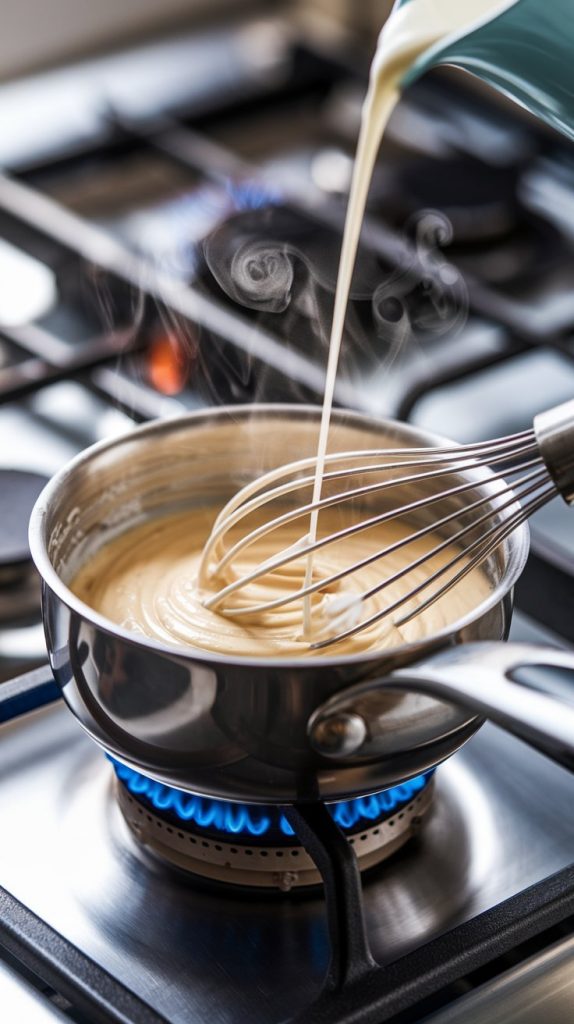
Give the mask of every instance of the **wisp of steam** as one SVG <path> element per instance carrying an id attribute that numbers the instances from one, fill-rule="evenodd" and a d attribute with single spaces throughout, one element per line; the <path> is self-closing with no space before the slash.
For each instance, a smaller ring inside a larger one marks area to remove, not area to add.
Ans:
<path id="1" fill-rule="evenodd" d="M 324 372 L 330 333 L 340 242 L 337 232 L 286 206 L 235 214 L 207 237 L 203 244 L 206 284 L 215 298 L 231 303 L 240 313 L 246 313 L 246 330 L 256 332 L 259 327 L 272 335 L 287 349 L 301 353 Z M 361 383 L 375 372 L 381 385 L 379 408 L 384 411 L 386 382 L 390 385 L 391 368 L 396 375 L 406 369 L 410 352 L 418 352 L 432 359 L 432 342 L 439 336 L 460 334 L 467 320 L 468 294 L 462 274 L 444 257 L 443 249 L 453 238 L 449 219 L 437 211 L 423 210 L 408 222 L 403 235 L 412 241 L 402 247 L 400 259 L 394 265 L 364 248 L 360 250 L 353 279 L 338 377 L 346 403 L 362 409 Z M 279 381 L 276 373 L 253 363 L 245 352 L 226 369 L 250 384 L 250 401 L 289 400 L 320 401 L 322 392 L 313 392 L 298 381 Z"/>
<path id="2" fill-rule="evenodd" d="M 321 402 L 341 242 L 340 231 L 307 213 L 289 206 L 282 197 L 256 182 L 231 182 L 204 188 L 172 201 L 179 225 L 176 245 L 168 252 L 156 249 L 154 268 L 159 280 L 175 276 L 189 285 L 191 298 L 199 293 L 235 320 L 235 338 L 194 321 L 192 301 L 190 317 L 168 300 L 155 299 L 155 316 L 159 334 L 169 339 L 174 359 L 179 361 L 183 388 L 187 366 L 194 379 L 189 383 L 210 403 L 277 401 Z M 468 300 L 464 279 L 443 255 L 453 233 L 445 215 L 426 209 L 407 222 L 394 261 L 362 245 L 358 254 L 347 312 L 336 399 L 340 404 L 392 415 L 396 381 L 407 376 L 410 359 L 432 360 L 434 338 L 460 333 L 467 319 Z M 149 277 L 138 296 L 134 293 L 131 313 L 136 329 L 149 321 L 150 307 L 144 291 L 160 296 L 162 290 L 153 287 L 154 269 L 147 262 Z M 118 311 L 104 281 L 95 281 L 100 308 L 110 329 L 116 325 Z"/>

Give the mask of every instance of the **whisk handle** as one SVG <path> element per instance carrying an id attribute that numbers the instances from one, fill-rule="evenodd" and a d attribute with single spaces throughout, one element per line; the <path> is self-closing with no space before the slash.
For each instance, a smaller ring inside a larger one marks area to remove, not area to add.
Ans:
<path id="1" fill-rule="evenodd" d="M 533 426 L 540 453 L 559 492 L 568 504 L 574 504 L 574 399 L 535 416 Z"/>
<path id="2" fill-rule="evenodd" d="M 385 746 L 385 730 L 377 727 L 376 716 L 369 721 L 369 694 L 373 695 L 372 708 L 380 707 L 380 695 L 385 690 L 415 692 L 454 703 L 493 721 L 569 770 L 574 771 L 574 653 L 533 645 L 493 643 L 472 643 L 450 648 L 415 664 L 396 670 L 383 680 L 366 682 L 337 695 L 315 712 L 309 724 L 310 742 L 323 755 L 339 760 L 351 759 L 355 761 L 389 756 Z M 518 678 L 519 670 L 538 666 L 562 668 L 572 671 L 572 703 L 554 695 L 552 683 L 543 677 L 541 683 Z"/>

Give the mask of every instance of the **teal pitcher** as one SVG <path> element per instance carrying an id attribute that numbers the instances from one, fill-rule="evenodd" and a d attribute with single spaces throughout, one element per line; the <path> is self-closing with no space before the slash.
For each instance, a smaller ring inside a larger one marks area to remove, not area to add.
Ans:
<path id="1" fill-rule="evenodd" d="M 400 83 L 403 89 L 432 67 L 448 64 L 467 70 L 491 85 L 574 140 L 574 0 L 516 0 L 513 4 L 468 32 L 437 43 L 415 60 Z M 396 0 L 394 11 L 411 3 L 415 5 L 421 0 Z"/>

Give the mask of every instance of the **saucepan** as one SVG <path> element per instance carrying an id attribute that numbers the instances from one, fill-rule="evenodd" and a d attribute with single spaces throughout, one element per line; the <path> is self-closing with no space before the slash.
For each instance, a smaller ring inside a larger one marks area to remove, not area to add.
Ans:
<path id="1" fill-rule="evenodd" d="M 452 754 L 473 735 L 487 717 L 569 767 L 574 767 L 574 707 L 528 684 L 519 668 L 534 664 L 574 668 L 574 657 L 558 650 L 504 644 L 510 625 L 513 587 L 525 564 L 528 548 L 528 529 L 522 525 L 501 544 L 483 566 L 489 585 L 468 614 L 433 635 L 392 649 L 352 655 L 279 658 L 235 657 L 159 643 L 112 623 L 78 599 L 69 587 L 76 571 L 96 550 L 125 529 L 158 514 L 203 504 L 220 506 L 241 486 L 270 467 L 315 453 L 320 410 L 312 407 L 280 405 L 221 408 L 145 425 L 124 436 L 95 445 L 80 455 L 52 479 L 38 500 L 30 523 L 31 552 L 43 581 L 43 615 L 50 662 L 65 701 L 82 726 L 105 751 L 141 773 L 187 791 L 229 800 L 265 803 L 342 799 L 378 791 L 428 770 Z M 333 416 L 330 440 L 332 450 L 445 444 L 444 439 L 399 423 L 338 411 Z M 465 504 L 484 494 L 496 510 L 497 483 L 486 468 L 466 470 L 473 489 L 452 498 L 464 522 Z"/>

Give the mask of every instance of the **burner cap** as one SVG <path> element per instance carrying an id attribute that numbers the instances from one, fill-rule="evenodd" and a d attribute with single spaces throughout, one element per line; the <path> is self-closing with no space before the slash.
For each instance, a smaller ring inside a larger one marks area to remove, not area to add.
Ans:
<path id="1" fill-rule="evenodd" d="M 24 618 L 37 611 L 39 606 L 39 582 L 31 557 L 28 541 L 28 524 L 33 507 L 48 478 L 40 474 L 14 469 L 0 469 L 0 621 L 5 622 Z"/>

